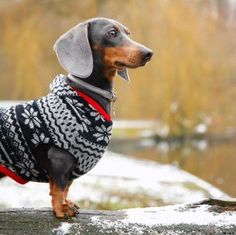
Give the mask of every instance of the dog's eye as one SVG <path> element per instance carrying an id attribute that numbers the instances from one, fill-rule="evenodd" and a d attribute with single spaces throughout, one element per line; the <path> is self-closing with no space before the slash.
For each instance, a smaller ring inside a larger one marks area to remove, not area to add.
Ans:
<path id="1" fill-rule="evenodd" d="M 112 38 L 116 37 L 117 36 L 117 32 L 114 30 L 112 30 L 108 32 L 108 36 Z"/>

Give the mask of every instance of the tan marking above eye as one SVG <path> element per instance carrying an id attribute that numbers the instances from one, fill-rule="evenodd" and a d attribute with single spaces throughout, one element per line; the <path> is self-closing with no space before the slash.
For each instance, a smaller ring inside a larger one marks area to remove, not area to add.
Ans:
<path id="1" fill-rule="evenodd" d="M 130 32 L 127 28 L 124 28 L 126 34 L 128 35 L 132 34 Z"/>

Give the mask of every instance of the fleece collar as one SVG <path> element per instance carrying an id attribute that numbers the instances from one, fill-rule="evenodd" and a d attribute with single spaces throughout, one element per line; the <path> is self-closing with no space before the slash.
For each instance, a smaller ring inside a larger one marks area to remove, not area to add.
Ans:
<path id="1" fill-rule="evenodd" d="M 51 92 L 59 96 L 80 96 L 88 103 L 100 113 L 105 119 L 105 120 L 110 121 L 112 120 L 111 116 L 104 110 L 100 104 L 99 104 L 94 100 L 90 97 L 85 94 L 78 89 L 74 88 L 72 88 L 66 81 L 67 76 L 61 74 L 55 77 L 55 78 L 50 85 L 50 88 Z"/>
<path id="2" fill-rule="evenodd" d="M 69 73 L 66 81 L 71 85 L 79 89 L 82 88 L 84 88 L 101 96 L 105 98 L 111 102 L 115 102 L 117 98 L 117 97 L 114 91 L 110 91 L 102 89 L 98 87 L 96 87 L 84 81 L 77 77 L 76 77 Z"/>

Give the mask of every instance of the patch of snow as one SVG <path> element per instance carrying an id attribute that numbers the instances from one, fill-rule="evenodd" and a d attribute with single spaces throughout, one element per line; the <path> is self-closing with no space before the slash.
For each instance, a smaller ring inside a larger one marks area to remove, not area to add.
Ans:
<path id="1" fill-rule="evenodd" d="M 51 206 L 51 199 L 49 196 L 49 185 L 47 184 L 30 182 L 24 185 L 21 185 L 17 183 L 11 179 L 7 177 L 6 177 L 2 179 L 1 178 L 0 185 L 1 183 L 0 192 L 0 202 L 1 208 L 10 208 L 31 207 L 39 208 L 42 207 L 46 207 Z"/>
<path id="2" fill-rule="evenodd" d="M 103 229 L 107 228 L 111 228 L 113 227 L 115 222 L 111 223 L 110 221 L 102 219 L 104 220 L 101 220 L 100 217 L 102 216 L 92 216 L 90 220 L 92 224 L 97 225 L 100 227 L 105 228 Z"/>
<path id="3" fill-rule="evenodd" d="M 129 223 L 133 224 L 134 223 L 141 224 L 146 226 L 163 225 L 191 224 L 200 225 L 205 225 L 226 226 L 235 225 L 236 217 L 236 212 L 229 212 L 217 213 L 208 211 L 209 205 L 202 205 L 197 208 L 186 209 L 186 204 L 182 205 L 178 205 L 172 206 L 150 208 L 140 209 L 134 209 L 124 210 L 126 214 L 127 218 L 122 221 L 122 223 Z"/>
<path id="4" fill-rule="evenodd" d="M 183 205 L 168 206 L 164 207 L 142 208 L 124 210 L 120 210 L 125 214 L 124 218 L 114 221 L 112 221 L 101 216 L 93 216 L 91 219 L 91 224 L 101 228 L 102 231 L 106 231 L 112 228 L 117 232 L 121 231 L 128 230 L 126 234 L 147 234 L 148 229 L 150 229 L 161 226 L 169 226 L 185 224 L 191 225 L 208 226 L 212 225 L 212 226 L 229 228 L 235 225 L 236 217 L 236 212 L 231 212 L 217 213 L 208 211 L 209 205 L 202 205 L 196 208 L 187 208 L 187 204 L 181 204 Z M 174 233 L 170 232 L 164 234 L 181 234 L 181 230 L 180 233 Z"/>
<path id="5" fill-rule="evenodd" d="M 70 231 L 71 226 L 72 228 L 72 224 L 66 222 L 62 222 L 60 226 L 58 228 L 54 228 L 52 231 L 53 234 L 60 235 L 65 235 L 69 233 Z M 79 230 L 77 234 L 81 234 L 79 232 Z"/>
<path id="6" fill-rule="evenodd" d="M 226 197 L 226 195 L 208 183 L 191 174 L 179 169 L 176 166 L 157 163 L 152 161 L 143 160 L 139 160 L 131 158 L 124 157 L 123 155 L 108 152 L 101 160 L 97 165 L 89 174 L 90 176 L 94 174 L 101 177 L 106 177 L 109 179 L 115 178 L 118 179 L 125 179 L 134 182 L 138 181 L 142 187 L 146 189 L 156 188 L 157 183 L 168 185 L 175 184 L 193 183 L 197 185 L 198 187 L 203 189 L 213 196 L 220 198 L 221 197 Z M 148 186 L 147 188 L 144 186 Z"/>
<path id="7" fill-rule="evenodd" d="M 15 101 L 1 101 L 0 104 L 0 108 L 8 108 L 14 105 L 21 104 L 19 103 L 24 103 L 24 101 L 17 101 L 13 100 Z"/>
<path id="8" fill-rule="evenodd" d="M 115 235 L 116 234 L 118 234 L 123 235 L 121 234 L 132 235 L 134 234 L 139 235 L 144 234 L 144 229 L 138 225 L 134 224 L 132 224 L 132 228 L 127 227 L 127 223 L 123 223 L 122 220 L 113 221 L 107 220 L 106 221 L 103 217 L 101 220 L 101 216 L 92 216 L 90 220 L 91 225 L 98 227 L 99 227 L 99 232 L 102 233 L 106 234 L 110 234 L 114 233 L 110 231 L 114 230 Z M 124 227 L 126 231 L 124 232 Z"/>

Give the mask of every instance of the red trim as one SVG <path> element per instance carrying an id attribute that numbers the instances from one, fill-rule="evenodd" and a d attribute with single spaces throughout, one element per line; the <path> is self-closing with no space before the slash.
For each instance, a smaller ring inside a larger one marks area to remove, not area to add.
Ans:
<path id="1" fill-rule="evenodd" d="M 1 165 L 0 166 L 0 172 L 16 181 L 17 183 L 21 184 L 25 184 L 29 181 L 24 180 L 24 179 L 17 175 L 13 172 L 6 168 L 5 166 Z"/>
<path id="2" fill-rule="evenodd" d="M 102 108 L 100 104 L 99 104 L 94 100 L 93 99 L 82 92 L 75 88 L 73 88 L 74 92 L 75 90 L 79 96 L 80 96 L 96 109 L 104 118 L 107 121 L 112 121 L 111 116 Z"/>

